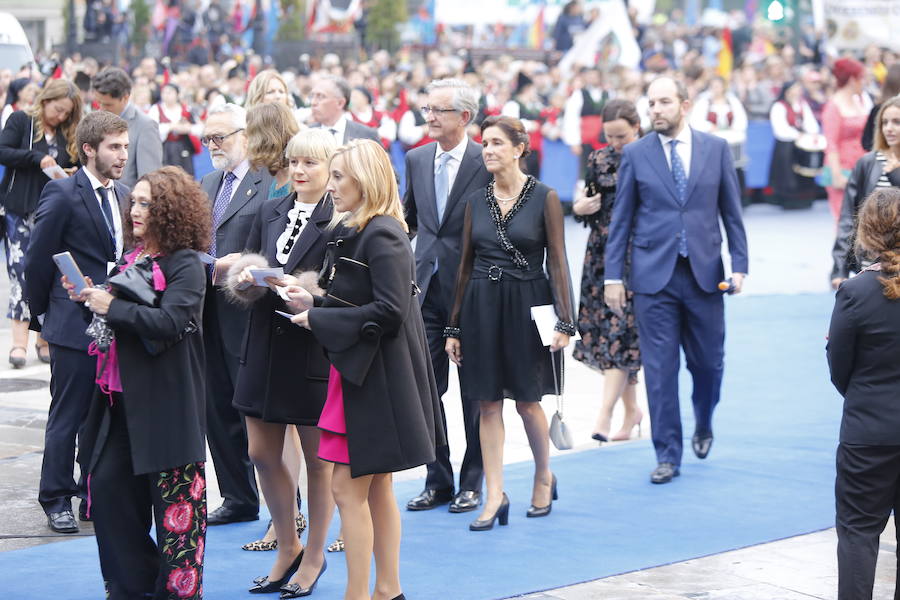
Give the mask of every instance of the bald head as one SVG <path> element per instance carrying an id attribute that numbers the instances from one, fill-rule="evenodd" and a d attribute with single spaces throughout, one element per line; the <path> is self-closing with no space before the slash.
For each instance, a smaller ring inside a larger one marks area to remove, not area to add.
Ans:
<path id="1" fill-rule="evenodd" d="M 685 118 L 689 111 L 690 104 L 685 86 L 671 77 L 659 77 L 650 84 L 647 94 L 651 121 L 654 131 L 665 136 L 674 137 L 680 133 L 684 125 Z"/>

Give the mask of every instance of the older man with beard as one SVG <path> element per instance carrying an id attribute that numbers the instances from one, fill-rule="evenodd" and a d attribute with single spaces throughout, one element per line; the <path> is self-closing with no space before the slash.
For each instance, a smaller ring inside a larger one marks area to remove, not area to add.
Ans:
<path id="1" fill-rule="evenodd" d="M 258 519 L 259 499 L 252 463 L 249 458 L 245 425 L 240 415 L 231 405 L 240 357 L 239 352 L 250 312 L 229 302 L 223 291 L 213 284 L 220 273 L 224 273 L 244 248 L 251 226 L 260 206 L 267 198 L 272 178 L 265 169 L 253 170 L 247 161 L 246 110 L 231 103 L 211 109 L 205 123 L 202 141 L 209 149 L 216 170 L 202 178 L 201 185 L 211 200 L 213 232 L 209 254 L 218 259 L 210 270 L 210 279 L 204 306 L 204 338 L 206 354 L 207 435 L 220 491 L 224 499 L 222 506 L 208 514 L 208 525 L 214 525 Z"/>

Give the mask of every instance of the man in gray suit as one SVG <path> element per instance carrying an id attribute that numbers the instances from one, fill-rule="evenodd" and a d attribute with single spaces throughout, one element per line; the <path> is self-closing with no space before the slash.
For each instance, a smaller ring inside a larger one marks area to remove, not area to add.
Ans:
<path id="1" fill-rule="evenodd" d="M 231 406 L 240 358 L 241 343 L 248 323 L 249 311 L 230 303 L 221 289 L 210 280 L 204 307 L 204 340 L 206 356 L 207 436 L 220 490 L 224 500 L 221 507 L 209 513 L 207 523 L 211 525 L 258 519 L 259 499 L 253 467 L 248 455 L 248 443 L 245 425 L 241 415 Z M 217 282 L 245 247 L 251 226 L 260 206 L 267 200 L 272 178 L 267 170 L 252 170 L 247 159 L 246 110 L 234 104 L 226 104 L 210 110 L 204 126 L 203 142 L 209 149 L 215 171 L 203 177 L 201 186 L 210 198 L 213 217 L 213 238 L 209 253 L 217 259 L 213 273 Z"/>
<path id="2" fill-rule="evenodd" d="M 349 116 L 347 112 L 350 100 L 351 89 L 347 81 L 343 78 L 331 75 L 319 75 L 310 95 L 312 117 L 316 124 L 329 130 L 335 138 L 338 145 L 342 145 L 354 139 L 369 139 L 381 143 L 377 130 L 353 121 Z"/>
<path id="3" fill-rule="evenodd" d="M 460 247 L 465 211 L 464 197 L 470 192 L 486 186 L 491 177 L 483 165 L 481 146 L 467 137 L 466 128 L 478 113 L 478 93 L 459 79 L 434 80 L 427 89 L 428 105 L 421 109 L 429 128 L 428 135 L 437 141 L 414 149 L 406 155 L 406 188 L 404 203 L 410 234 L 417 237 L 415 250 L 417 283 L 424 293 L 419 295 L 431 357 L 439 394 L 443 396 L 448 386 L 449 363 L 443 333 L 454 301 L 456 276 L 460 258 Z M 424 491 L 407 503 L 408 510 L 427 510 L 450 501 L 450 512 L 474 511 L 480 503 L 483 471 L 479 432 L 479 412 L 477 404 L 463 401 L 463 414 L 467 444 L 460 472 L 458 492 L 454 495 L 454 482 L 449 446 L 438 448 L 436 461 L 427 466 L 428 473 Z M 442 421 L 446 433 L 446 418 L 442 407 Z"/>
<path id="4" fill-rule="evenodd" d="M 100 108 L 120 116 L 128 123 L 129 145 L 128 159 L 120 182 L 132 189 L 137 180 L 145 174 L 162 167 L 162 146 L 157 123 L 137 109 L 130 101 L 132 82 L 126 72 L 119 68 L 109 67 L 97 74 L 92 81 L 94 96 Z"/>

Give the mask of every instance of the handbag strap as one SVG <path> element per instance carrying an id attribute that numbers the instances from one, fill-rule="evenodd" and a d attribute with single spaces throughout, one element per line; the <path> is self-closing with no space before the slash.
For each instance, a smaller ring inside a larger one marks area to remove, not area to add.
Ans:
<path id="1" fill-rule="evenodd" d="M 563 413 L 563 398 L 560 378 L 564 377 L 563 367 L 563 363 L 560 363 L 560 377 L 557 376 L 556 363 L 556 357 L 562 350 L 555 351 L 550 351 L 551 363 L 551 370 L 553 375 L 557 406 L 557 412 L 562 419 Z"/>

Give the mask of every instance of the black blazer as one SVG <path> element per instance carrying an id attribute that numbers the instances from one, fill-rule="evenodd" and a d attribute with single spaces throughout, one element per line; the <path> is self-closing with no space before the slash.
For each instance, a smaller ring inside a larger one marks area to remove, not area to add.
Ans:
<path id="1" fill-rule="evenodd" d="M 154 473 L 205 459 L 204 347 L 200 330 L 188 335 L 157 356 L 148 354 L 140 337 L 158 340 L 176 340 L 191 320 L 201 324 L 206 281 L 205 269 L 195 251 L 184 249 L 159 259 L 158 263 L 166 279 L 166 288 L 157 309 L 122 299 L 112 300 L 106 320 L 115 331 L 124 407 L 130 443 L 132 464 L 135 474 Z M 106 435 L 104 418 L 109 406 L 106 399 L 99 391 L 93 401 L 80 444 L 79 461 L 87 472 L 92 471 Z"/>
<path id="2" fill-rule="evenodd" d="M 841 443 L 872 445 L 900 445 L 900 363 L 897 359 L 900 354 L 900 301 L 886 299 L 877 271 L 866 270 L 844 282 L 837 291 L 826 350 L 832 383 L 845 399 L 840 434 Z"/>
<path id="3" fill-rule="evenodd" d="M 283 300 L 268 288 L 251 308 L 248 328 L 243 347 L 233 403 L 236 409 L 246 412 L 245 407 L 262 407 L 261 416 L 265 421 L 316 426 L 324 401 L 330 365 L 322 348 L 308 330 L 295 326 L 274 310 L 289 312 Z M 284 267 L 286 273 L 301 271 L 320 271 L 326 247 L 327 226 L 332 216 L 333 206 L 330 196 L 325 196 L 315 208 L 308 223 L 294 244 Z M 287 225 L 287 213 L 294 204 L 295 193 L 286 197 L 264 204 L 258 213 L 247 242 L 247 251 L 261 253 L 270 266 L 277 266 L 275 243 Z"/>
<path id="4" fill-rule="evenodd" d="M 35 216 L 35 222 L 25 259 L 25 295 L 33 316 L 44 315 L 40 329 L 44 338 L 51 343 L 75 349 L 86 350 L 90 341 L 84 330 L 90 322 L 90 313 L 69 299 L 60 282 L 60 275 L 51 255 L 65 251 L 70 252 L 84 275 L 89 276 L 96 285 L 106 280 L 108 263 L 116 261 L 115 249 L 109 237 L 101 208 L 86 173 L 81 169 L 71 177 L 48 182 L 43 191 Z M 130 190 L 116 181 L 115 186 L 121 212 L 128 208 Z M 38 322 L 36 318 L 31 320 L 33 329 Z"/>
<path id="5" fill-rule="evenodd" d="M 317 306 L 308 312 L 311 329 L 342 378 L 344 408 L 352 476 L 399 471 L 431 462 L 435 459 L 435 447 L 446 443 L 441 422 L 438 396 L 419 304 L 414 300 L 415 266 L 409 239 L 398 221 L 390 216 L 377 216 L 361 231 L 341 229 L 336 232 L 333 248 L 336 254 L 366 265 L 373 301 L 360 306 L 350 306 L 327 296 L 317 299 Z"/>
<path id="6" fill-rule="evenodd" d="M 40 164 L 49 151 L 49 147 L 43 138 L 30 144 L 33 135 L 32 118 L 23 111 L 16 111 L 10 115 L 5 126 L 0 134 L 0 163 L 6 167 L 0 187 L 4 196 L 14 175 L 15 182 L 16 197 L 4 199 L 4 206 L 12 212 L 24 216 L 33 212 L 37 206 L 43 188 L 50 180 L 42 171 Z M 56 134 L 56 142 L 58 150 L 56 161 L 61 168 L 77 167 L 77 162 L 73 162 L 66 151 L 67 141 L 62 131 L 58 130 Z"/>
<path id="7" fill-rule="evenodd" d="M 461 200 L 470 191 L 485 187 L 492 180 L 483 163 L 481 145 L 469 139 L 455 182 L 449 194 L 442 220 L 438 221 L 434 184 L 434 162 L 438 146 L 436 142 L 410 150 L 406 156 L 406 190 L 403 202 L 410 235 L 417 238 L 415 251 L 417 282 L 423 293 L 419 297 L 420 303 L 424 301 L 434 270 L 434 263 L 438 261 L 438 276 L 448 309 L 452 303 L 460 257 L 460 247 L 466 204 Z"/>

